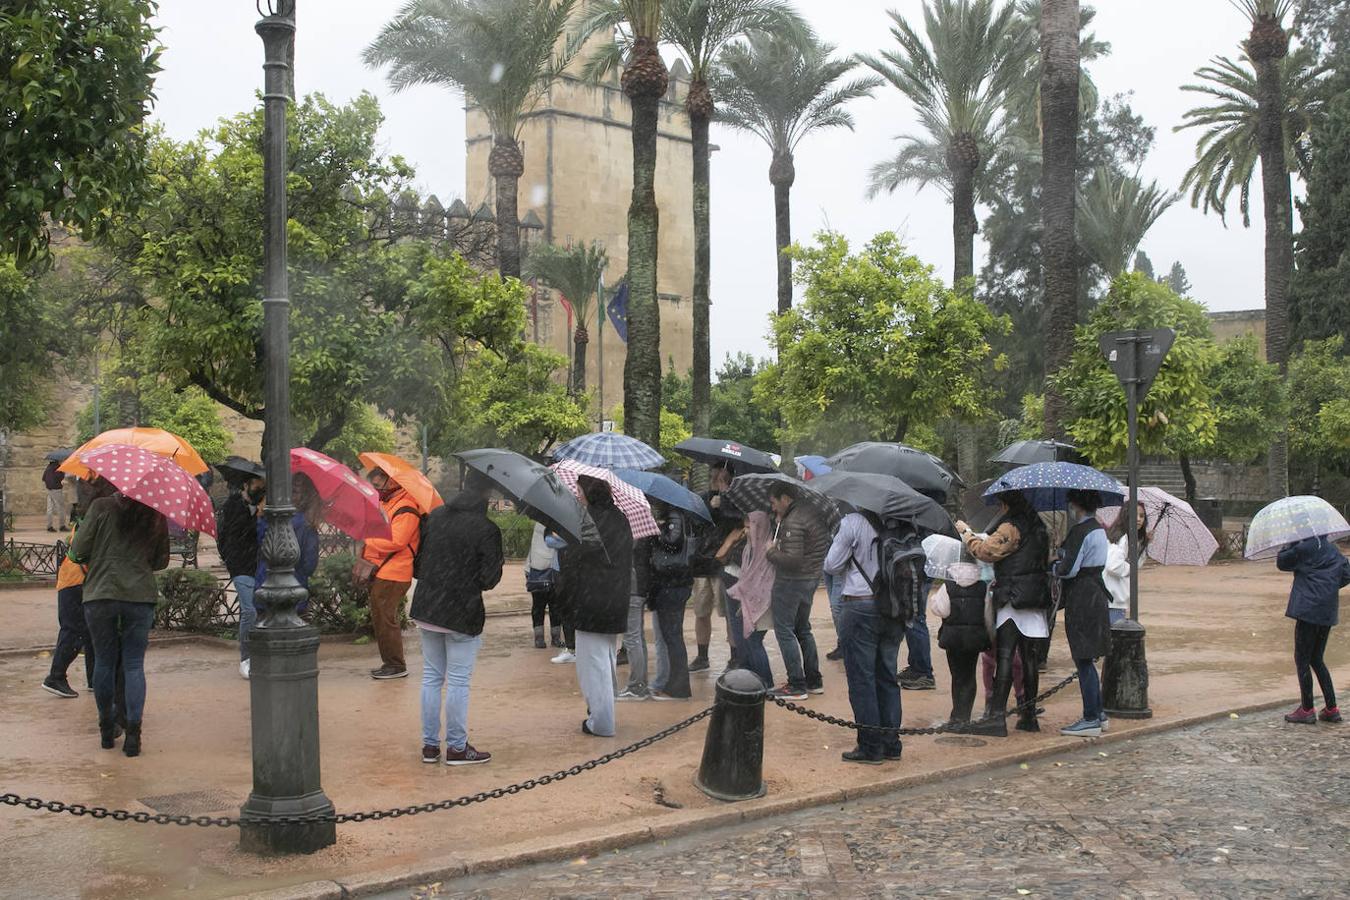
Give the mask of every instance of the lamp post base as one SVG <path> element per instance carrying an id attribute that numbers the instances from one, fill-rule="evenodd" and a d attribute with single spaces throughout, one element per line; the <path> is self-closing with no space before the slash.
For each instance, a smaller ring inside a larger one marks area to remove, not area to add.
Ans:
<path id="1" fill-rule="evenodd" d="M 332 822 L 319 822 L 303 825 L 268 823 L 265 818 L 296 816 L 331 815 L 336 811 L 328 798 L 321 792 L 307 796 L 291 798 L 265 798 L 252 795 L 242 808 L 243 815 L 256 820 L 240 824 L 240 849 L 259 854 L 309 854 L 336 843 L 336 825 Z"/>
<path id="2" fill-rule="evenodd" d="M 1153 715 L 1148 703 L 1148 685 L 1149 679 L 1145 648 L 1145 629 L 1137 622 L 1127 619 L 1114 623 L 1111 629 L 1111 649 L 1103 667 L 1103 703 L 1106 713 L 1113 718 L 1128 719 L 1147 719 Z"/>

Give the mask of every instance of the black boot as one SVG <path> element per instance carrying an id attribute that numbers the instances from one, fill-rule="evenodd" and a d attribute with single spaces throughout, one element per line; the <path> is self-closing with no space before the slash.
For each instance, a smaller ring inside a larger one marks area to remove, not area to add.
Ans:
<path id="1" fill-rule="evenodd" d="M 1007 737 L 1006 710 L 1007 700 L 1012 687 L 1011 660 L 1005 666 L 1000 659 L 1000 665 L 994 681 L 993 694 L 988 699 L 984 718 L 970 722 L 965 733 L 984 736 Z"/>
<path id="2" fill-rule="evenodd" d="M 124 732 L 114 719 L 99 719 L 99 725 L 102 749 L 113 749 L 115 740 Z"/>
<path id="3" fill-rule="evenodd" d="M 560 626 L 553 626 L 551 629 L 551 646 L 554 648 L 561 648 L 563 644 Z"/>
<path id="4" fill-rule="evenodd" d="M 128 722 L 126 729 L 126 735 L 123 746 L 124 755 L 128 757 L 135 757 L 139 755 L 141 751 L 141 722 Z"/>
<path id="5" fill-rule="evenodd" d="M 533 628 L 534 636 L 534 647 L 538 649 L 546 648 L 546 644 L 544 634 L 544 630 L 543 626 L 536 626 Z"/>

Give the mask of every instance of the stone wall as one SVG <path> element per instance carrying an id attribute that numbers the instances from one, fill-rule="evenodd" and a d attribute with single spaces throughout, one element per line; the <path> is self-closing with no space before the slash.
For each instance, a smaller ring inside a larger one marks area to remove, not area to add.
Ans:
<path id="1" fill-rule="evenodd" d="M 1212 463 L 1192 464 L 1192 471 L 1197 481 L 1197 495 L 1203 497 L 1214 497 L 1225 501 L 1260 502 L 1268 499 L 1267 469 L 1263 466 L 1240 465 L 1216 462 Z"/>

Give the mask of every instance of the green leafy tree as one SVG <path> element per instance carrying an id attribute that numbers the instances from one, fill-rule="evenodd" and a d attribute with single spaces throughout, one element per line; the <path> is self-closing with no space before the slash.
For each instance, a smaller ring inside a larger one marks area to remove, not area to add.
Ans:
<path id="1" fill-rule="evenodd" d="M 334 440 L 328 443 L 324 450 L 326 454 L 354 468 L 360 469 L 359 456 L 361 452 L 394 452 L 396 443 L 396 431 L 392 422 L 382 416 L 369 404 L 355 403 L 347 417 L 342 431 Z"/>
<path id="2" fill-rule="evenodd" d="M 0 431 L 23 431 L 46 421 L 53 376 L 60 370 L 63 360 L 70 361 L 78 345 L 78 338 L 71 320 L 73 306 L 52 289 L 52 277 L 36 279 L 16 268 L 14 258 L 0 256 L 0 331 L 0 385 Z"/>
<path id="3" fill-rule="evenodd" d="M 1337 334 L 1350 342 L 1350 93 L 1343 93 L 1330 102 L 1327 118 L 1312 131 L 1312 165 L 1307 185 L 1307 197 L 1298 203 L 1303 228 L 1296 238 L 1296 268 L 1290 290 L 1290 329 L 1297 346 L 1307 340 L 1318 340 Z"/>
<path id="4" fill-rule="evenodd" d="M 757 33 L 723 51 L 713 78 L 720 101 L 716 120 L 730 127 L 757 135 L 771 150 L 769 181 L 773 185 L 777 271 L 777 312 L 784 313 L 792 306 L 792 264 L 787 249 L 791 244 L 790 192 L 796 178 L 795 149 L 811 133 L 836 128 L 854 129 L 854 120 L 846 107 L 851 101 L 870 96 L 881 80 L 874 77 L 856 78 L 842 84 L 838 83 L 860 64 L 852 58 L 832 58 L 836 48 L 811 35 L 801 37 L 772 33 Z"/>
<path id="5" fill-rule="evenodd" d="M 1236 463 L 1249 464 L 1261 457 L 1285 426 L 1288 414 L 1288 399 L 1284 382 L 1276 367 L 1261 359 L 1256 338 L 1249 333 L 1224 344 L 1209 380 L 1213 390 L 1213 403 L 1218 415 L 1215 455 Z"/>
<path id="6" fill-rule="evenodd" d="M 1132 271 L 1139 272 L 1152 279 L 1155 279 L 1155 271 L 1151 260 L 1144 251 L 1140 250 L 1135 253 Z"/>
<path id="7" fill-rule="evenodd" d="M 105 232 L 118 211 L 135 206 L 148 184 L 145 170 L 146 136 L 143 124 L 154 98 L 153 85 L 160 51 L 151 22 L 156 4 L 150 0 L 12 0 L 0 7 L 0 256 L 13 256 L 19 268 L 48 259 L 49 226 L 55 222 L 89 239 Z"/>
<path id="8" fill-rule="evenodd" d="M 1192 286 L 1183 265 L 1180 261 L 1175 261 L 1169 270 L 1167 275 L 1160 279 L 1164 283 L 1176 294 L 1183 297 L 1189 296 Z"/>
<path id="9" fill-rule="evenodd" d="M 526 279 L 534 278 L 563 295 L 571 305 L 576 318 L 573 337 L 574 348 L 571 388 L 574 395 L 586 393 L 586 357 L 589 334 L 587 324 L 591 319 L 594 301 L 600 280 L 608 263 L 607 253 L 597 243 L 564 248 L 543 243 L 532 250 L 523 265 Z"/>
<path id="10" fill-rule="evenodd" d="M 115 365 L 101 377 L 100 428 L 105 429 L 140 426 L 164 429 L 187 440 L 207 463 L 221 462 L 231 451 L 234 435 L 221 422 L 218 406 L 201 391 L 191 387 L 177 391 L 152 376 L 139 376 Z M 82 408 L 77 417 L 78 438 L 81 443 L 94 437 L 94 410 L 92 402 Z"/>
<path id="11" fill-rule="evenodd" d="M 389 82 L 395 91 L 419 84 L 438 85 L 460 91 L 486 116 L 494 139 L 487 166 L 496 186 L 497 241 L 500 275 L 520 277 L 521 267 L 518 213 L 518 180 L 524 172 L 524 155 L 519 141 L 521 122 L 560 77 L 573 56 L 575 45 L 563 37 L 578 0 L 410 0 L 363 52 L 363 62 L 374 68 L 389 66 Z"/>
<path id="12" fill-rule="evenodd" d="M 1080 244 L 1089 262 L 1095 263 L 1112 279 L 1126 270 L 1148 231 L 1157 220 L 1179 198 L 1151 182 L 1146 185 L 1138 177 L 1118 174 L 1105 166 L 1098 169 L 1084 191 L 1079 195 L 1076 221 Z M 1146 277 L 1154 278 L 1151 265 L 1145 273 Z"/>
<path id="13" fill-rule="evenodd" d="M 1145 455 L 1173 456 L 1197 454 L 1214 446 L 1219 419 L 1209 378 L 1218 359 L 1205 308 L 1195 301 L 1179 297 L 1167 288 L 1136 272 L 1117 276 L 1108 295 L 1076 332 L 1074 353 L 1068 365 L 1054 377 L 1054 385 L 1067 400 L 1071 414 L 1065 429 L 1082 454 L 1098 467 L 1119 465 L 1125 458 L 1127 449 L 1126 395 L 1098 346 L 1102 334 L 1123 329 L 1169 327 L 1178 335 L 1139 411 L 1139 446 Z"/>
<path id="14" fill-rule="evenodd" d="M 768 369 L 772 363 L 766 360 L 756 360 L 748 354 L 741 353 L 734 356 L 728 355 L 717 372 L 712 394 L 713 406 L 709 434 L 739 441 L 759 449 L 771 450 L 776 446 L 777 428 L 776 406 L 768 406 L 756 400 L 754 393 L 755 379 Z"/>
<path id="15" fill-rule="evenodd" d="M 754 396 L 767 407 L 778 406 L 790 437 L 815 446 L 867 439 L 904 440 L 911 425 L 928 424 L 953 416 L 974 419 L 987 414 L 993 390 L 988 382 L 989 337 L 1006 325 L 969 296 L 946 289 L 929 268 L 906 252 L 893 232 L 880 233 L 855 255 L 842 235 L 825 231 L 813 247 L 795 246 L 791 252 L 798 265 L 797 278 L 805 287 L 804 303 L 775 321 L 775 341 L 779 362 L 758 376 Z"/>
<path id="16" fill-rule="evenodd" d="M 1302 468 L 1310 473 L 1310 482 L 1315 485 L 1320 476 L 1330 471 L 1350 472 L 1350 359 L 1345 356 L 1345 340 L 1338 335 L 1319 341 L 1308 341 L 1291 360 L 1288 375 L 1290 408 L 1289 423 L 1290 446 Z"/>

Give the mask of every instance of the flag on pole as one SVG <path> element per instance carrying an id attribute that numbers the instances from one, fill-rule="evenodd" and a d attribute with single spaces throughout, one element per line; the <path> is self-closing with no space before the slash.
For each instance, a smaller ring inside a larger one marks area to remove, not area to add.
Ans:
<path id="1" fill-rule="evenodd" d="M 607 307 L 609 317 L 620 339 L 626 343 L 628 338 L 628 314 L 629 288 L 626 279 L 619 286 Z"/>

